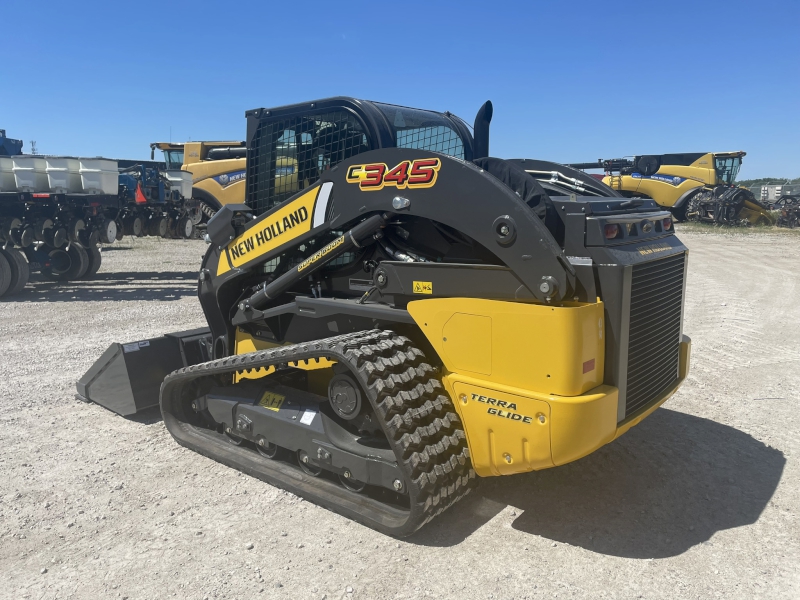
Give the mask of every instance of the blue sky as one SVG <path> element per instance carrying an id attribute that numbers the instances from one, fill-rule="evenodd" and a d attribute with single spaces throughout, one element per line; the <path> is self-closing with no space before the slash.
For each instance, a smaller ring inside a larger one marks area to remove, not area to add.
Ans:
<path id="1" fill-rule="evenodd" d="M 470 122 L 483 100 L 494 101 L 491 149 L 493 156 L 538 158 L 566 162 L 648 153 L 747 150 L 740 178 L 800 175 L 800 1 L 602 2 L 322 2 L 299 0 L 275 2 L 140 2 L 1 2 L 0 28 L 4 58 L 0 73 L 0 125 L 13 137 L 36 141 L 41 153 L 146 159 L 152 141 L 178 140 L 245 139 L 244 110 L 341 95 L 454 112 Z"/>

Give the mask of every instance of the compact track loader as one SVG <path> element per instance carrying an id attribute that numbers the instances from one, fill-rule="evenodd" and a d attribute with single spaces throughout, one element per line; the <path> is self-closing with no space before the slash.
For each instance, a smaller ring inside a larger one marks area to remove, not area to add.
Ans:
<path id="1" fill-rule="evenodd" d="M 691 341 L 681 333 L 688 249 L 674 235 L 671 214 L 649 199 L 628 199 L 576 170 L 539 160 L 504 160 L 488 157 L 491 103 L 480 108 L 473 133 L 454 115 L 345 98 L 247 112 L 246 204 L 223 206 L 207 226 L 209 245 L 198 276 L 198 294 L 209 328 L 123 344 L 113 344 L 78 383 L 79 396 L 126 415 L 160 403 L 166 427 L 180 444 L 390 535 L 409 535 L 467 494 L 481 477 L 528 472 L 573 462 L 610 442 L 649 415 L 675 392 L 687 376 Z M 296 177 L 290 182 L 278 168 L 289 154 L 296 160 Z"/>
<path id="2" fill-rule="evenodd" d="M 745 151 L 732 152 L 664 154 L 605 160 L 601 159 L 594 163 L 577 163 L 570 166 L 580 169 L 604 169 L 603 182 L 627 197 L 652 198 L 661 206 L 670 210 L 678 221 L 698 221 L 730 225 L 771 225 L 776 221 L 767 208 L 749 189 L 737 186 L 734 182 L 739 171 Z"/>

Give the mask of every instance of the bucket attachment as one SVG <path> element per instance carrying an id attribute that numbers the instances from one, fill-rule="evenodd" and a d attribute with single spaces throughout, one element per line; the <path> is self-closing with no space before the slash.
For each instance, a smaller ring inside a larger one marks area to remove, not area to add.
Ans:
<path id="1" fill-rule="evenodd" d="M 205 328 L 173 333 L 151 339 L 122 344 L 114 342 L 92 366 L 77 383 L 78 398 L 87 402 L 91 401 L 123 416 L 128 416 L 158 405 L 161 385 L 165 377 L 175 370 L 210 360 L 210 330 Z"/>

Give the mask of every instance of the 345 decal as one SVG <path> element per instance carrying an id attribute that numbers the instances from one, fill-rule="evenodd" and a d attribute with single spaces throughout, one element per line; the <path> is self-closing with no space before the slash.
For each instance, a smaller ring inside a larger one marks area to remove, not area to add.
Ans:
<path id="1" fill-rule="evenodd" d="M 361 191 L 376 191 L 388 186 L 400 189 L 413 188 L 431 188 L 436 182 L 442 161 L 438 158 L 427 158 L 410 161 L 403 161 L 391 169 L 384 163 L 378 163 L 355 165 L 348 168 L 346 177 L 347 183 L 358 184 Z"/>

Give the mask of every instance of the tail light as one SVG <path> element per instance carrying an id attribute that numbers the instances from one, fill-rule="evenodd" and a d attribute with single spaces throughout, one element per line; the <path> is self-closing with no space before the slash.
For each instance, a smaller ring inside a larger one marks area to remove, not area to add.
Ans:
<path id="1" fill-rule="evenodd" d="M 614 239 L 621 236 L 622 231 L 618 224 L 606 224 L 604 228 L 605 238 L 609 240 Z"/>
<path id="2" fill-rule="evenodd" d="M 662 222 L 662 226 L 664 231 L 668 231 L 672 229 L 673 225 L 673 222 L 671 218 L 664 218 Z"/>

